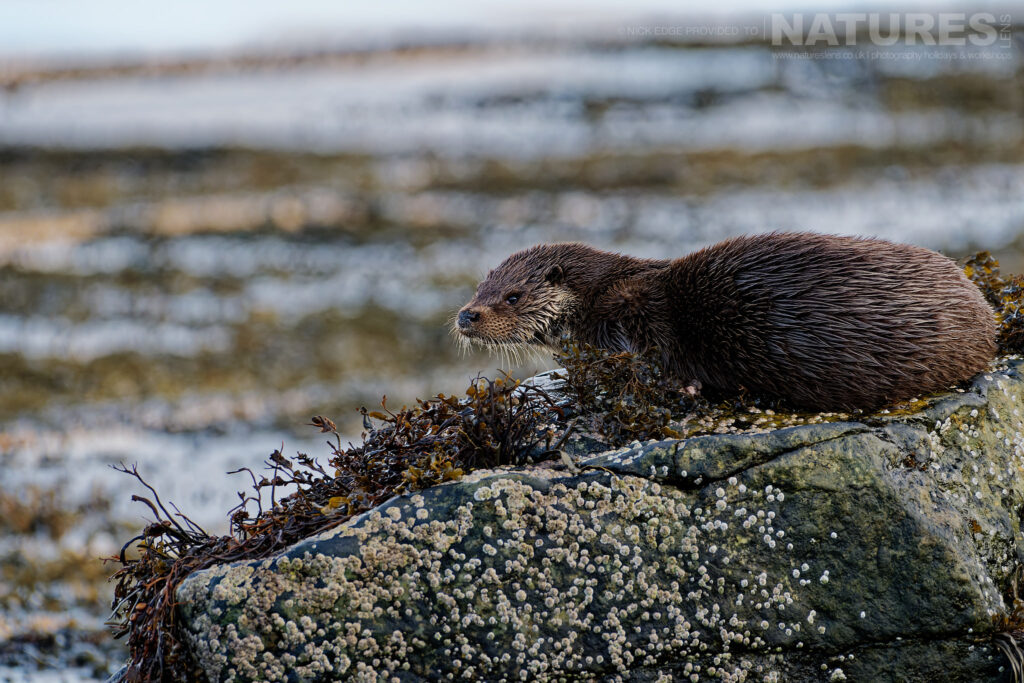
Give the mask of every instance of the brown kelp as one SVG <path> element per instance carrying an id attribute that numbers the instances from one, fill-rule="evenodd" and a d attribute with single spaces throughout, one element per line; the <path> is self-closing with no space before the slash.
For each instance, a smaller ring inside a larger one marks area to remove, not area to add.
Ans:
<path id="1" fill-rule="evenodd" d="M 967 259 L 964 264 L 964 272 L 980 289 L 989 303 L 993 306 L 999 326 L 998 330 L 997 343 L 1001 353 L 1019 353 L 1024 351 L 1024 275 L 1012 275 L 1004 277 L 999 272 L 999 262 L 987 251 L 982 251 Z"/>
<path id="2" fill-rule="evenodd" d="M 1024 683 L 1024 621 L 1024 598 L 1021 586 L 1024 575 L 1024 567 L 1018 565 L 1009 577 L 1008 587 L 1003 596 L 1006 608 L 992 616 L 996 633 L 991 640 L 1007 659 L 1011 667 L 1012 679 L 1014 683 Z"/>
<path id="3" fill-rule="evenodd" d="M 555 359 L 563 367 L 564 391 L 589 428 L 610 444 L 619 445 L 635 440 L 657 438 L 678 437 L 679 433 L 670 426 L 671 421 L 682 418 L 695 408 L 700 401 L 683 384 L 664 371 L 657 350 L 644 354 L 612 352 L 586 344 L 565 340 Z"/>
<path id="4" fill-rule="evenodd" d="M 297 541 L 330 528 L 398 494 L 427 487 L 456 478 L 472 469 L 505 465 L 519 465 L 543 456 L 555 435 L 548 422 L 561 412 L 554 399 L 541 389 L 505 376 L 496 379 L 476 378 L 462 397 L 439 395 L 393 412 L 383 400 L 379 411 L 362 410 L 366 431 L 361 445 L 343 447 L 334 423 L 321 415 L 313 418 L 311 424 L 330 437 L 331 454 L 326 467 L 304 453 L 291 460 L 276 449 L 265 462 L 268 474 L 262 476 L 244 467 L 253 484 L 230 515 L 231 533 L 225 536 L 212 536 L 172 506 L 168 507 L 134 467 L 120 467 L 149 490 L 150 497 L 132 496 L 150 508 L 155 520 L 125 545 L 116 560 L 121 566 L 112 578 L 116 583 L 112 624 L 117 638 L 127 636 L 131 660 L 126 679 L 145 681 L 201 681 L 203 673 L 195 670 L 175 615 L 174 591 L 188 574 L 215 564 L 263 558 Z"/>

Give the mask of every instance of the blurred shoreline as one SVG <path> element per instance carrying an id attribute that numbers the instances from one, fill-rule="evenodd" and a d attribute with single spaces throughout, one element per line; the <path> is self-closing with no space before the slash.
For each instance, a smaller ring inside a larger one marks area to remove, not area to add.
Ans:
<path id="1" fill-rule="evenodd" d="M 0 52 L 0 87 L 11 92 L 20 87 L 56 81 L 189 76 L 290 70 L 295 68 L 366 66 L 376 61 L 405 62 L 437 59 L 479 57 L 494 53 L 546 53 L 572 51 L 616 53 L 646 47 L 685 50 L 758 47 L 771 49 L 781 58 L 835 59 L 842 50 L 829 47 L 849 40 L 846 26 L 835 17 L 866 15 L 826 9 L 791 11 L 779 5 L 770 12 L 730 12 L 726 3 L 713 12 L 670 10 L 668 3 L 661 11 L 625 10 L 597 12 L 587 19 L 571 12 L 560 18 L 502 20 L 496 17 L 461 26 L 429 26 L 381 29 L 350 27 L 339 30 L 309 27 L 272 39 L 221 45 L 212 40 L 200 47 L 157 46 L 113 49 L 46 47 L 44 38 L 36 52 Z M 932 16 L 931 33 L 938 31 L 942 14 L 966 18 L 983 11 L 1001 31 L 999 41 L 1019 41 L 1024 27 L 1012 4 L 969 8 L 929 4 L 929 9 L 873 7 L 871 13 L 883 17 Z M 772 17 L 784 17 L 788 23 L 796 15 L 812 16 L 823 14 L 831 20 L 817 30 L 814 46 L 772 46 Z M 903 25 L 886 33 L 886 46 L 872 45 L 867 24 L 861 19 L 852 42 L 861 57 L 900 59 L 900 48 L 913 48 Z M 996 49 L 964 50 L 974 45 L 968 39 L 963 46 L 933 46 L 929 54 L 919 54 L 912 59 L 993 60 L 1002 58 Z M 967 29 L 964 36 L 978 35 Z"/>
<path id="2" fill-rule="evenodd" d="M 827 58 L 828 50 L 784 58 L 760 41 L 619 34 L 618 28 L 678 24 L 670 18 L 573 26 L 564 22 L 532 37 L 450 34 L 354 49 L 333 46 L 178 57 L 146 55 L 60 67 L 34 60 L 0 60 L 0 468 L 5 486 L 0 503 L 0 680 L 92 680 L 115 668 L 123 653 L 102 627 L 110 597 L 100 556 L 114 554 L 147 512 L 130 503 L 131 483 L 109 465 L 135 462 L 151 484 L 209 530 L 221 531 L 245 481 L 222 473 L 261 462 L 274 448 L 323 456 L 328 450 L 307 420 L 316 413 L 332 417 L 354 441 L 362 428 L 356 408 L 460 391 L 476 372 L 493 375 L 501 361 L 478 351 L 461 358 L 448 336 L 448 321 L 484 273 L 509 253 L 535 242 L 579 240 L 641 256 L 674 257 L 729 236 L 783 229 L 880 236 L 936 248 L 955 258 L 990 248 L 1009 272 L 1024 271 L 1024 69 L 1020 29 L 992 60 L 973 48 L 894 47 L 891 59 Z M 524 376 L 546 366 L 537 362 L 513 371 Z"/>

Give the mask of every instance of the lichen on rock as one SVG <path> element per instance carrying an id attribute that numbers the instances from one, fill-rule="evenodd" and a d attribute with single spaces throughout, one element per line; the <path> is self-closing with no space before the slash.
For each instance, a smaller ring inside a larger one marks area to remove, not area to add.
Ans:
<path id="1" fill-rule="evenodd" d="M 908 411 L 859 416 L 853 421 L 810 424 L 770 431 L 654 441 L 587 455 L 577 476 L 539 466 L 476 471 L 453 482 L 403 495 L 268 559 L 214 567 L 192 574 L 176 591 L 189 644 L 211 680 L 713 680 L 742 681 L 897 680 L 996 681 L 1006 675 L 1007 661 L 990 641 L 1006 613 L 1015 569 L 1024 553 L 1020 512 L 1024 507 L 1023 361 L 1009 359 L 965 390 L 934 398 Z"/>

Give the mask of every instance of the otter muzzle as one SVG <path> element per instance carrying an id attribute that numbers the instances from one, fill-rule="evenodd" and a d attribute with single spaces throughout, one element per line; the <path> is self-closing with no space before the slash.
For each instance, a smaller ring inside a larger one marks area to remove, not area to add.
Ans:
<path id="1" fill-rule="evenodd" d="M 458 327 L 462 330 L 466 330 L 472 327 L 473 323 L 477 322 L 480 318 L 479 312 L 468 310 L 463 310 L 459 312 L 457 321 Z"/>

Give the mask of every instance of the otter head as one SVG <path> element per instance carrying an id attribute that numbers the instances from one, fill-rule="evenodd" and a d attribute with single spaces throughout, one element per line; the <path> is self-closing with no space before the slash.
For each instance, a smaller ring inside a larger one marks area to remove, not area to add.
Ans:
<path id="1" fill-rule="evenodd" d="M 540 245 L 515 253 L 489 273 L 479 285 L 472 300 L 459 311 L 453 322 L 453 332 L 460 341 L 471 341 L 487 346 L 510 350 L 532 345 L 555 345 L 562 331 L 567 318 L 575 305 L 575 296 L 564 284 L 565 275 L 560 245 Z"/>

